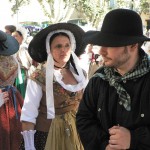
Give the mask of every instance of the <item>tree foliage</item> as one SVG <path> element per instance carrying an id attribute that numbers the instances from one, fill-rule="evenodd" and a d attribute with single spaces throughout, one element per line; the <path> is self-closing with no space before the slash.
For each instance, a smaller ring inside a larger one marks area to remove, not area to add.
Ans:
<path id="1" fill-rule="evenodd" d="M 26 5 L 30 3 L 30 0 L 9 0 L 10 3 L 11 1 L 12 6 L 11 11 L 12 9 L 13 14 L 17 14 L 18 11 L 20 7 L 23 7 L 21 6 Z"/>
<path id="2" fill-rule="evenodd" d="M 74 11 L 75 7 L 79 0 L 73 1 L 75 0 L 37 0 L 40 4 L 42 8 L 45 15 L 49 18 L 49 22 L 51 23 L 55 23 L 64 21 L 68 20 Z"/>
<path id="3" fill-rule="evenodd" d="M 150 13 L 150 1 L 148 0 L 138 0 L 140 1 L 134 0 L 130 0 L 126 1 L 122 0 L 117 0 L 117 6 L 115 7 L 119 8 L 123 8 L 122 7 L 128 8 L 134 10 L 140 14 L 140 16 L 143 12 L 145 14 Z"/>
<path id="4" fill-rule="evenodd" d="M 90 0 L 80 0 L 77 8 L 76 9 L 81 11 L 81 12 L 88 23 L 92 23 L 92 24 L 93 27 L 97 27 L 101 18 L 103 13 L 104 13 L 106 7 L 104 5 L 103 8 L 100 4 L 99 0 L 94 0 L 96 1 Z"/>
<path id="5" fill-rule="evenodd" d="M 143 13 L 147 14 L 150 13 L 150 1 L 148 0 L 141 0 L 139 5 L 136 9 L 139 13 L 139 14 Z"/>
<path id="6" fill-rule="evenodd" d="M 84 18 L 89 24 L 90 22 L 92 26 L 97 28 L 99 26 L 99 22 L 101 22 L 102 21 L 105 14 L 110 10 L 116 8 L 129 8 L 134 10 L 138 12 L 139 14 L 144 13 L 150 13 L 150 4 L 149 0 L 124 0 L 37 0 L 41 6 L 42 9 L 46 17 L 47 16 L 49 19 L 49 23 L 65 22 L 70 19 L 71 16 L 75 11 L 80 12 L 82 18 Z M 30 3 L 31 0 L 8 0 L 11 2 L 12 6 L 12 10 L 15 15 L 18 12 L 19 8 Z M 113 6 L 110 5 L 111 2 L 114 2 L 115 5 Z"/>

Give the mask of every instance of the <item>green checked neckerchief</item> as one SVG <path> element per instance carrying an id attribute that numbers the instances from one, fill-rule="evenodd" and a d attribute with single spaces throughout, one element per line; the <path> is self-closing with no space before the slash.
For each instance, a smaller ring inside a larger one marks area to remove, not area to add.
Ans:
<path id="1" fill-rule="evenodd" d="M 147 54 L 144 54 L 144 55 L 139 63 L 135 69 L 131 72 L 129 72 L 123 76 L 116 76 L 115 73 L 116 72 L 113 68 L 105 67 L 104 68 L 104 74 L 100 73 L 97 73 L 93 76 L 98 76 L 102 78 L 104 80 L 109 81 L 110 86 L 114 86 L 117 91 L 117 92 L 119 95 L 120 100 L 119 103 L 121 105 L 123 105 L 126 110 L 129 111 L 131 110 L 131 100 L 130 96 L 122 86 L 121 84 L 118 84 L 123 81 L 135 79 L 140 77 L 144 75 L 148 72 L 149 72 L 150 68 L 150 59 Z"/>

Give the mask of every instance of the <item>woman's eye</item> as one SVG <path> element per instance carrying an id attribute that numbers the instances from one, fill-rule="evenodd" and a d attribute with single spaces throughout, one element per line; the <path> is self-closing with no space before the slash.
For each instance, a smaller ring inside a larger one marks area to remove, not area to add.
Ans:
<path id="1" fill-rule="evenodd" d="M 64 47 L 69 48 L 70 48 L 70 45 L 68 44 Z"/>
<path id="2" fill-rule="evenodd" d="M 70 48 L 70 44 L 66 44 L 65 46 L 61 45 L 57 44 L 59 45 L 56 45 L 56 48 L 59 49 L 64 48 L 62 47 L 66 48 Z"/>
<path id="3" fill-rule="evenodd" d="M 56 48 L 62 48 L 62 45 L 56 45 Z"/>

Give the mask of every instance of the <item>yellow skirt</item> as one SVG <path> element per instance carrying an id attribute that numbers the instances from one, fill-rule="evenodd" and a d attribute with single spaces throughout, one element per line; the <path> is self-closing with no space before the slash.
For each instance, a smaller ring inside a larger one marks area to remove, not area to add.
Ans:
<path id="1" fill-rule="evenodd" d="M 75 121 L 75 113 L 71 112 L 67 112 L 67 113 L 63 115 L 58 115 L 54 117 L 56 118 L 52 120 L 51 126 L 49 130 L 49 131 L 45 148 L 45 150 L 84 150 L 84 149 L 81 143 L 79 136 L 77 132 Z"/>

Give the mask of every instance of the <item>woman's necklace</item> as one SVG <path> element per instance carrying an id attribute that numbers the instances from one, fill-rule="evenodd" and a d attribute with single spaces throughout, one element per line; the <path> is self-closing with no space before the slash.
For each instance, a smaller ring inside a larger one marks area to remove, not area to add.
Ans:
<path id="1" fill-rule="evenodd" d="M 68 69 L 69 67 L 69 63 L 66 63 L 65 65 L 61 67 L 54 65 L 54 67 L 60 69 L 65 69 L 63 68 Z"/>
<path id="2" fill-rule="evenodd" d="M 68 69 L 69 68 L 69 64 L 67 62 L 65 65 L 61 67 L 54 65 L 55 68 L 61 69 L 65 68 Z"/>
<path id="3" fill-rule="evenodd" d="M 55 68 L 62 69 L 66 67 L 66 65 L 62 67 L 57 67 L 59 66 L 54 65 Z"/>

